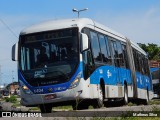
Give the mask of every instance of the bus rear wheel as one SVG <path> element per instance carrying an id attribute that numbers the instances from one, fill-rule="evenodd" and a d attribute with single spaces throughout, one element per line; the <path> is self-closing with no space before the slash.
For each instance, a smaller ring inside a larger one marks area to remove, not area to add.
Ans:
<path id="1" fill-rule="evenodd" d="M 148 105 L 149 100 L 149 96 L 148 89 L 146 93 L 146 98 L 144 104 L 147 105 Z"/>
<path id="2" fill-rule="evenodd" d="M 124 85 L 124 98 L 123 99 L 124 105 L 127 105 L 128 103 L 128 94 L 127 85 Z"/>
<path id="3" fill-rule="evenodd" d="M 48 104 L 44 104 L 39 106 L 40 108 L 41 113 L 51 113 L 52 109 L 52 106 Z"/>

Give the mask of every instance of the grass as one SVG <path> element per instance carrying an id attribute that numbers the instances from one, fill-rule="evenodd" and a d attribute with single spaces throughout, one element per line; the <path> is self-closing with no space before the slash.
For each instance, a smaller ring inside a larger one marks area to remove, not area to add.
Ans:
<path id="1" fill-rule="evenodd" d="M 9 102 L 13 103 L 12 107 L 21 107 L 22 105 L 21 106 L 20 101 L 17 100 L 17 96 L 14 96 L 13 99 L 11 95 L 11 100 L 10 98 Z"/>
<path id="2" fill-rule="evenodd" d="M 90 117 L 90 119 L 88 119 L 84 117 L 83 117 L 84 119 L 82 120 L 109 120 L 107 119 L 112 120 L 159 120 L 159 117 L 135 117 L 133 115 L 133 111 L 128 111 L 127 113 L 123 114 L 119 117 Z M 69 106 L 62 106 L 54 107 L 53 106 L 52 111 L 58 110 L 63 111 L 67 110 L 68 111 L 72 111 L 72 107 L 71 105 Z M 21 106 L 19 101 L 15 100 L 16 97 L 14 96 L 15 97 L 11 98 L 12 99 L 8 101 L 13 103 L 12 107 L 13 106 L 14 107 L 19 107 Z M 160 116 L 160 108 L 156 107 L 157 106 L 153 106 L 151 112 L 151 113 L 158 114 L 158 116 Z M 150 101 L 149 100 L 149 105 L 160 105 L 160 100 L 157 99 L 156 101 L 155 99 Z M 33 107 L 29 109 L 32 111 L 39 111 L 41 110 L 37 107 Z M 135 103 L 130 102 L 129 101 L 128 106 L 138 106 Z M 91 106 L 89 106 L 89 109 L 93 109 L 93 107 Z"/>
<path id="3" fill-rule="evenodd" d="M 59 107 L 54 107 L 53 106 L 52 111 L 59 110 L 63 110 L 61 111 L 66 110 L 72 110 L 72 106 L 57 106 Z M 38 107 L 31 107 L 30 110 L 35 111 L 33 110 L 37 111 L 40 111 L 40 108 Z"/>
<path id="4" fill-rule="evenodd" d="M 65 110 L 72 110 L 72 106 L 70 105 L 68 106 L 63 106 L 53 107 L 52 110 L 58 110 L 56 109 Z"/>
<path id="5" fill-rule="evenodd" d="M 35 111 L 40 111 L 39 107 L 33 107 L 28 110 Z"/>
<path id="6" fill-rule="evenodd" d="M 158 99 L 154 100 L 149 101 L 149 105 L 160 105 L 160 100 Z"/>
<path id="7" fill-rule="evenodd" d="M 14 96 L 9 97 L 11 98 L 7 97 L 5 99 L 6 102 L 16 103 L 17 101 L 17 97 L 13 95 Z"/>
<path id="8" fill-rule="evenodd" d="M 129 101 L 128 106 L 137 106 L 137 104 L 130 102 Z"/>
<path id="9" fill-rule="evenodd" d="M 122 118 L 124 117 L 120 117 L 116 118 L 112 118 L 108 120 L 159 120 L 159 118 L 157 117 L 130 117 Z"/>
<path id="10" fill-rule="evenodd" d="M 22 105 L 18 102 L 14 103 L 13 103 L 12 107 L 20 107 Z"/>
<path id="11" fill-rule="evenodd" d="M 116 118 L 112 120 L 159 120 L 160 112 L 160 108 L 159 108 L 155 106 L 153 106 L 151 111 L 142 111 L 144 110 L 136 112 L 135 110 L 135 113 L 142 113 L 150 115 L 147 117 L 136 117 L 138 116 L 134 117 L 133 114 L 134 112 L 133 111 L 129 111 L 121 116 L 119 119 Z M 157 117 L 153 116 L 149 116 L 153 113 L 155 115 L 157 115 Z M 153 100 L 152 102 L 154 102 Z M 158 103 L 159 105 L 159 102 Z"/>

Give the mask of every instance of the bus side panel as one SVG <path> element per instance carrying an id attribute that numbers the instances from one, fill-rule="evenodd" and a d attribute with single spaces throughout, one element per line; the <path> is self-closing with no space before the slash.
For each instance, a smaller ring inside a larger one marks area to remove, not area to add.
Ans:
<path id="1" fill-rule="evenodd" d="M 126 82 L 127 80 L 126 70 L 123 68 L 118 68 L 119 73 L 119 77 L 118 84 L 123 85 L 125 80 Z"/>
<path id="2" fill-rule="evenodd" d="M 120 73 L 119 76 L 120 80 L 120 84 L 124 85 L 125 80 L 127 82 L 127 86 L 132 84 L 131 73 L 131 71 L 127 69 L 123 68 L 118 68 L 120 72 L 118 73 Z"/>
<path id="3" fill-rule="evenodd" d="M 149 99 L 152 99 L 154 95 L 153 92 L 152 88 L 152 84 L 151 80 L 148 76 L 144 76 L 145 80 L 146 85 L 145 83 L 146 88 L 148 88 L 149 95 Z"/>
<path id="4" fill-rule="evenodd" d="M 120 67 L 121 72 L 120 76 L 122 83 L 123 87 L 125 82 L 126 82 L 127 86 L 128 93 L 128 97 L 131 98 L 133 97 L 133 91 L 132 80 L 133 82 L 131 75 L 131 71 L 129 69 L 121 68 Z M 124 89 L 123 92 L 124 93 Z M 124 96 L 124 94 L 122 95 Z"/>
<path id="5" fill-rule="evenodd" d="M 150 95 L 149 96 L 149 99 L 151 99 L 153 94 L 151 87 L 151 85 L 150 78 L 147 76 L 140 74 L 142 73 L 136 72 L 137 80 L 138 95 L 138 98 L 142 99 L 146 99 L 146 94 Z"/>
<path id="6" fill-rule="evenodd" d="M 97 98 L 98 96 L 97 90 L 98 88 L 99 83 L 100 85 L 100 80 L 104 80 L 105 86 L 105 97 L 108 98 L 119 98 L 124 96 L 124 89 L 123 84 L 124 86 L 124 81 L 126 81 L 128 85 L 131 85 L 132 79 L 131 81 L 130 74 L 130 70 L 129 70 L 122 68 L 116 68 L 113 66 L 102 66 L 98 68 L 91 74 L 90 78 L 90 82 L 92 87 L 91 88 L 91 92 L 93 96 L 93 98 Z M 130 87 L 129 86 L 130 92 L 131 93 L 132 93 L 130 96 L 131 97 L 133 96 L 132 88 Z M 118 73 L 120 70 L 120 74 Z M 119 74 L 119 78 L 118 76 Z"/>
<path id="7" fill-rule="evenodd" d="M 96 69 L 95 70 L 91 75 L 90 78 L 90 83 L 92 87 L 91 89 L 91 93 L 93 93 L 93 98 L 98 98 L 98 93 L 96 92 L 99 87 L 98 87 L 100 83 L 100 80 L 104 80 L 104 84 L 106 85 L 110 85 L 114 86 L 112 85 L 116 86 L 117 82 L 117 71 L 114 66 L 102 66 Z"/>
<path id="8" fill-rule="evenodd" d="M 114 85 L 118 84 L 117 83 L 117 73 L 116 69 L 112 66 L 102 66 L 98 68 L 91 74 L 90 79 L 90 83 L 93 84 L 100 84 L 100 79 L 102 78 L 104 80 L 105 84 Z"/>
<path id="9" fill-rule="evenodd" d="M 128 68 L 126 71 L 127 71 L 127 79 L 128 93 L 128 97 L 131 98 L 133 97 L 133 81 L 131 76 L 131 72 Z"/>

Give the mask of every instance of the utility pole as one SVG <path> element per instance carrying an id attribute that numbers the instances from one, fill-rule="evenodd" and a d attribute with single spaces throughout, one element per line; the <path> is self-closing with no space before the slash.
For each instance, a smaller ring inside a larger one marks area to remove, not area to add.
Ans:
<path id="1" fill-rule="evenodd" d="M 80 12 L 88 10 L 88 8 L 83 9 L 79 10 L 78 10 L 76 8 L 72 9 L 73 12 L 77 12 L 78 13 L 78 17 L 79 19 Z"/>
<path id="2" fill-rule="evenodd" d="M 14 75 L 13 77 L 14 71 L 12 69 L 12 84 L 14 92 L 13 95 L 15 93 L 15 89 L 14 80 Z"/>

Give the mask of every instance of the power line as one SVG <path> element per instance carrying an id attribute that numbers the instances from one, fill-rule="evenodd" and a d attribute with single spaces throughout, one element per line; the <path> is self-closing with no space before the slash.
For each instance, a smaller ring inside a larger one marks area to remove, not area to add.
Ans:
<path id="1" fill-rule="evenodd" d="M 1 23 L 13 34 L 17 39 L 18 37 L 17 36 L 7 24 L 1 19 L 0 18 Z"/>

